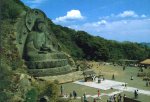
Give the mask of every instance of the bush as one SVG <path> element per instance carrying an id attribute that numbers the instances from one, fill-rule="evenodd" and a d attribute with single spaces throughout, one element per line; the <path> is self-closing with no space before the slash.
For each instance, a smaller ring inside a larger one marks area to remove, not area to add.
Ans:
<path id="1" fill-rule="evenodd" d="M 26 95 L 26 101 L 24 102 L 37 102 L 37 95 L 38 97 L 37 90 L 34 88 L 33 88 L 27 92 Z"/>
<path id="2" fill-rule="evenodd" d="M 3 102 L 4 100 L 7 101 L 8 99 L 8 97 L 6 93 L 4 92 L 0 92 L 0 102 Z"/>
<path id="3" fill-rule="evenodd" d="M 144 77 L 143 80 L 146 81 L 150 81 L 150 78 L 148 77 Z"/>
<path id="4" fill-rule="evenodd" d="M 21 6 L 14 2 L 14 0 L 1 0 L 1 11 L 4 11 L 2 12 L 1 13 L 2 19 L 9 19 L 7 18 L 13 19 L 17 18 L 21 13 L 23 10 Z"/>
<path id="5" fill-rule="evenodd" d="M 44 93 L 44 95 L 48 96 L 52 102 L 53 101 L 56 102 L 59 94 L 59 90 L 58 85 L 54 83 L 50 83 L 46 89 Z"/>
<path id="6" fill-rule="evenodd" d="M 137 77 L 142 77 L 146 76 L 146 73 L 142 72 L 139 72 L 137 75 Z"/>

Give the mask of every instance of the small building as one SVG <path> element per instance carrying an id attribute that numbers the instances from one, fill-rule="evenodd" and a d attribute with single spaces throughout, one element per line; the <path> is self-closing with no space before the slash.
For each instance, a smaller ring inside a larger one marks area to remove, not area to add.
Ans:
<path id="1" fill-rule="evenodd" d="M 145 68 L 150 67 L 150 59 L 146 59 L 142 61 L 141 60 L 140 65 L 145 67 L 147 67 Z"/>
<path id="2" fill-rule="evenodd" d="M 93 81 L 94 76 L 96 76 L 96 73 L 92 70 L 87 70 L 83 72 L 85 82 L 92 81 Z"/>

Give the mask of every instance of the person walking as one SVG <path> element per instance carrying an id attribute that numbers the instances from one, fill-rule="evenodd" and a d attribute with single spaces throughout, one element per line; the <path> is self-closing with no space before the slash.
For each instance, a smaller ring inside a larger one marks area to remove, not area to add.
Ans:
<path id="1" fill-rule="evenodd" d="M 115 77 L 113 73 L 112 78 L 112 80 L 115 80 Z"/>
<path id="2" fill-rule="evenodd" d="M 100 90 L 98 88 L 98 98 L 100 95 Z"/>
<path id="3" fill-rule="evenodd" d="M 60 89 L 61 91 L 61 96 L 65 96 L 64 95 L 63 89 L 64 91 L 62 84 Z"/>
<path id="4" fill-rule="evenodd" d="M 125 70 L 125 66 L 123 66 L 123 72 Z"/>
<path id="5" fill-rule="evenodd" d="M 76 99 L 77 95 L 76 91 L 74 89 L 73 94 L 74 99 Z"/>
<path id="6" fill-rule="evenodd" d="M 125 102 L 126 94 L 124 94 L 123 98 L 123 102 Z"/>
<path id="7" fill-rule="evenodd" d="M 137 99 L 138 95 L 137 90 L 136 91 L 135 89 L 134 94 L 135 99 Z"/>
<path id="8" fill-rule="evenodd" d="M 114 102 L 118 102 L 116 100 L 116 94 L 114 94 L 113 99 L 114 97 Z"/>
<path id="9" fill-rule="evenodd" d="M 72 93 L 70 93 L 70 99 L 72 99 Z"/>
<path id="10" fill-rule="evenodd" d="M 121 94 L 119 94 L 117 100 L 119 101 L 117 102 L 121 102 L 122 97 Z"/>
<path id="11" fill-rule="evenodd" d="M 127 89 L 127 83 L 125 83 L 124 86 L 125 89 Z"/>
<path id="12" fill-rule="evenodd" d="M 133 76 L 132 75 L 130 80 L 133 80 Z"/>
<path id="13" fill-rule="evenodd" d="M 149 85 L 149 82 L 147 80 L 146 82 L 146 87 L 150 86 Z"/>
<path id="14" fill-rule="evenodd" d="M 93 102 L 96 102 L 96 99 L 94 98 Z"/>
<path id="15" fill-rule="evenodd" d="M 87 102 L 86 94 L 85 92 L 83 96 L 84 98 L 84 102 Z"/>

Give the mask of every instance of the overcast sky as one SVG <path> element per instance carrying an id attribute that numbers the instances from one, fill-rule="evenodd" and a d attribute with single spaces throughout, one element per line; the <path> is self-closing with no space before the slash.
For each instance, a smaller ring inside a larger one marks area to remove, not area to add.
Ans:
<path id="1" fill-rule="evenodd" d="M 120 41 L 144 42 L 150 42 L 150 0 L 20 0 L 22 1 L 27 5 L 31 7 L 32 8 L 37 8 L 42 10 L 46 13 L 47 17 L 51 19 L 54 23 L 64 26 L 65 26 L 78 30 L 82 30 L 86 31 L 91 34 L 96 36 L 100 36 L 105 38 L 108 39 Z"/>

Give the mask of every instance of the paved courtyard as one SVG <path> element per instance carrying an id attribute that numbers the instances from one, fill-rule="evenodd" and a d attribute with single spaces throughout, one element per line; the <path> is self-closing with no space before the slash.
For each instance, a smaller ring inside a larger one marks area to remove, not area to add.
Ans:
<path id="1" fill-rule="evenodd" d="M 118 93 L 119 92 L 120 93 L 124 91 L 131 92 L 135 92 L 133 91 L 138 90 L 138 93 L 143 94 L 150 96 L 150 91 L 146 90 L 139 89 L 135 87 L 129 87 L 128 84 L 126 88 L 124 85 L 125 83 L 124 82 L 120 82 L 111 80 L 105 80 L 100 82 L 102 83 L 98 83 L 97 79 L 98 80 L 97 78 L 95 81 L 96 82 L 84 82 L 83 80 L 75 81 L 74 83 L 87 86 L 99 89 L 106 90 L 111 89 L 111 88 L 119 90 L 119 91 L 116 92 Z M 114 94 L 116 94 L 116 93 L 112 93 L 107 95 L 110 96 Z"/>

